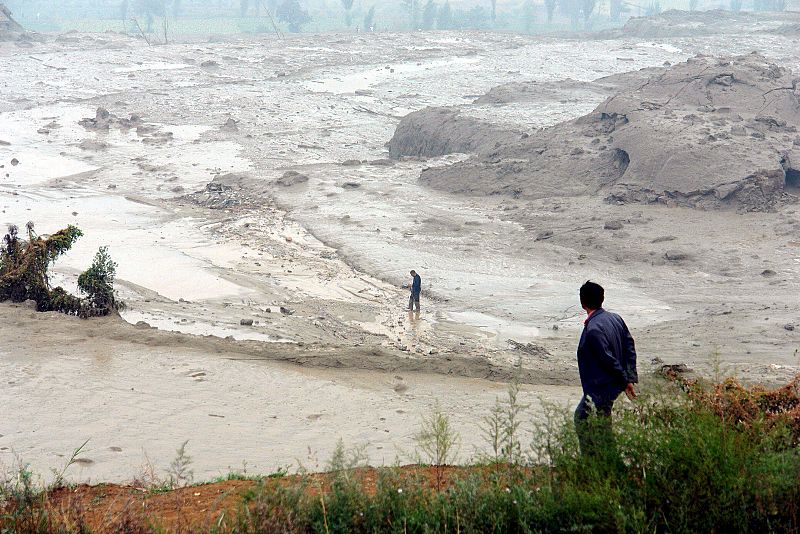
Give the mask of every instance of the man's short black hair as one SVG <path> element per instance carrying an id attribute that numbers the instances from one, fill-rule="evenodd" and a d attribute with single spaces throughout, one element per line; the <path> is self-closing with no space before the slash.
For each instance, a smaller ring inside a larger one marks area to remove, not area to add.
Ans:
<path id="1" fill-rule="evenodd" d="M 413 275 L 417 273 L 416 272 L 415 270 L 411 270 L 410 273 L 411 274 Z"/>
<path id="2" fill-rule="evenodd" d="M 580 287 L 580 299 L 581 305 L 591 310 L 595 310 L 601 308 L 604 301 L 604 288 L 598 284 L 591 281 L 588 281 Z"/>

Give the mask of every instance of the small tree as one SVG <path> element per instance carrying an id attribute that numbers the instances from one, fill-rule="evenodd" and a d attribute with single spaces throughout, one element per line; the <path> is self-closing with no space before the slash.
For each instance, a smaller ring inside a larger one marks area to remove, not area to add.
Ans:
<path id="1" fill-rule="evenodd" d="M 345 11 L 345 21 L 348 28 L 352 25 L 352 12 L 351 12 L 354 0 L 341 0 L 341 3 Z"/>
<path id="2" fill-rule="evenodd" d="M 435 22 L 438 10 L 436 4 L 433 0 L 428 0 L 423 11 L 422 20 L 422 29 L 427 30 L 433 29 Z"/>
<path id="3" fill-rule="evenodd" d="M 615 21 L 619 20 L 622 10 L 622 0 L 610 0 L 610 16 L 611 20 Z"/>
<path id="4" fill-rule="evenodd" d="M 439 8 L 437 16 L 437 21 L 436 25 L 438 29 L 443 30 L 449 30 L 454 28 L 453 18 L 452 11 L 450 5 L 449 0 L 448 0 Z"/>
<path id="5" fill-rule="evenodd" d="M 418 0 L 402 0 L 402 3 L 408 11 L 410 24 L 410 29 L 414 30 L 417 29 L 418 23 Z"/>
<path id="6" fill-rule="evenodd" d="M 301 31 L 301 27 L 312 20 L 309 14 L 303 9 L 298 0 L 284 0 L 277 8 L 276 13 L 278 20 L 285 22 L 288 26 L 290 32 L 297 33 Z"/>
<path id="7" fill-rule="evenodd" d="M 442 410 L 440 405 L 437 401 L 430 416 L 422 418 L 420 431 L 413 436 L 418 448 L 425 456 L 419 460 L 425 460 L 429 464 L 434 466 L 436 470 L 436 478 L 437 490 L 440 490 L 443 479 L 443 467 L 454 462 L 457 456 L 460 443 L 460 436 L 453 428 L 448 417 Z"/>
<path id="8" fill-rule="evenodd" d="M 594 10 L 596 4 L 596 0 L 582 0 L 582 3 L 581 7 L 584 20 L 584 26 L 588 28 L 589 20 L 591 15 Z"/>
<path id="9" fill-rule="evenodd" d="M 547 13 L 547 19 L 548 23 L 552 23 L 554 12 L 557 4 L 557 0 L 544 0 Z"/>
<path id="10" fill-rule="evenodd" d="M 533 0 L 527 0 L 523 6 L 523 13 L 525 28 L 526 33 L 531 33 L 534 21 L 536 16 L 535 13 L 535 5 Z"/>
<path id="11" fill-rule="evenodd" d="M 369 10 L 364 18 L 363 25 L 363 30 L 366 32 L 372 31 L 374 27 L 375 9 L 375 4 Z"/>
<path id="12" fill-rule="evenodd" d="M 96 310 L 118 311 L 122 309 L 124 305 L 117 297 L 113 286 L 115 279 L 117 264 L 113 261 L 108 253 L 108 247 L 103 246 L 97 252 L 90 268 L 80 275 L 77 282 L 79 290 L 87 296 L 88 303 Z"/>

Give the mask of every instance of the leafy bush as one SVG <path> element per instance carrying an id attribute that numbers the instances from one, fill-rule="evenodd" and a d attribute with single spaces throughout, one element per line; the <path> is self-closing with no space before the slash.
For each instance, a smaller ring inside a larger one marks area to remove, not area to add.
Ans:
<path id="1" fill-rule="evenodd" d="M 81 275 L 78 281 L 80 290 L 87 294 L 87 299 L 82 299 L 72 295 L 60 287 L 51 288 L 48 273 L 51 264 L 68 251 L 83 234 L 80 229 L 72 225 L 46 237 L 38 236 L 34 231 L 33 222 L 26 224 L 27 240 L 21 238 L 17 227 L 12 225 L 3 239 L 3 245 L 0 251 L 0 301 L 22 302 L 26 300 L 35 300 L 38 311 L 57 311 L 82 317 L 106 315 L 112 311 L 121 309 L 122 304 L 116 297 L 113 287 L 116 264 L 111 260 L 105 246 L 99 250 L 90 269 Z"/>
<path id="2" fill-rule="evenodd" d="M 108 247 L 104 246 L 98 250 L 90 267 L 78 277 L 77 281 L 79 290 L 87 296 L 87 301 L 94 310 L 120 310 L 124 308 L 124 304 L 117 297 L 113 285 L 115 280 L 117 264 L 113 261 L 108 253 Z"/>

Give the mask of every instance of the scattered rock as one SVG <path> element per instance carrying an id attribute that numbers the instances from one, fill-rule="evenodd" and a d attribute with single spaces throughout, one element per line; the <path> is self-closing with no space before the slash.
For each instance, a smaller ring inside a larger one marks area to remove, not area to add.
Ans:
<path id="1" fill-rule="evenodd" d="M 382 158 L 383 159 L 378 159 L 370 161 L 368 163 L 373 166 L 379 166 L 390 167 L 395 165 L 394 161 L 390 159 Z"/>
<path id="2" fill-rule="evenodd" d="M 241 319 L 240 321 L 240 325 L 245 326 L 253 326 L 254 322 L 254 320 L 252 319 Z"/>
<path id="3" fill-rule="evenodd" d="M 9 142 L 4 140 L 0 140 L 0 146 L 9 146 L 12 144 Z"/>
<path id="4" fill-rule="evenodd" d="M 289 187 L 300 184 L 305 183 L 309 181 L 309 177 L 306 175 L 296 171 L 291 170 L 285 172 L 282 177 L 278 178 L 275 182 L 277 184 L 285 187 Z"/>
<path id="5" fill-rule="evenodd" d="M 554 232 L 551 230 L 545 230 L 538 233 L 535 239 L 537 241 L 546 240 L 551 238 L 554 236 Z"/>
<path id="6" fill-rule="evenodd" d="M 150 329 L 151 325 L 148 323 L 144 321 L 139 321 L 133 326 L 138 329 Z"/>
<path id="7" fill-rule="evenodd" d="M 360 184 L 356 182 L 346 182 L 342 184 L 342 188 L 348 190 L 356 189 L 361 187 L 361 184 Z"/>
<path id="8" fill-rule="evenodd" d="M 532 356 L 544 359 L 548 358 L 552 355 L 547 349 L 539 345 L 532 343 L 521 343 L 508 338 L 507 342 L 512 349 L 519 351 Z"/>
<path id="9" fill-rule="evenodd" d="M 675 262 L 683 261 L 689 259 L 690 255 L 686 252 L 679 250 L 667 250 L 664 256 L 667 260 Z"/>
<path id="10" fill-rule="evenodd" d="M 27 299 L 21 303 L 21 306 L 28 309 L 34 310 L 34 311 L 38 309 L 38 306 L 36 301 L 31 299 Z"/>
<path id="11" fill-rule="evenodd" d="M 342 162 L 341 165 L 346 166 L 358 166 L 362 164 L 361 160 L 355 159 L 349 159 Z"/>
<path id="12" fill-rule="evenodd" d="M 622 221 L 618 220 L 609 220 L 611 221 L 606 221 L 604 224 L 604 229 L 609 230 L 621 230 L 624 226 Z"/>
<path id="13" fill-rule="evenodd" d="M 112 119 L 112 117 L 108 110 L 102 107 L 96 109 L 96 114 L 94 118 L 85 118 L 79 121 L 80 125 L 88 129 L 101 130 L 108 130 Z"/>
<path id="14" fill-rule="evenodd" d="M 678 239 L 674 236 L 670 235 L 668 236 L 661 236 L 656 238 L 651 241 L 653 244 L 671 241 Z"/>
<path id="15" fill-rule="evenodd" d="M 294 313 L 294 311 L 290 309 L 283 306 L 280 306 L 280 313 L 284 315 L 293 315 Z"/>
<path id="16" fill-rule="evenodd" d="M 20 164 L 19 160 L 15 157 L 11 159 L 10 163 L 12 166 L 16 166 Z"/>
<path id="17" fill-rule="evenodd" d="M 85 139 L 78 145 L 80 149 L 88 151 L 102 151 L 106 150 L 111 146 L 106 142 L 93 139 Z"/>
<path id="18" fill-rule="evenodd" d="M 200 63 L 200 66 L 207 69 L 220 67 L 219 66 L 218 62 L 212 60 L 205 60 Z"/>
<path id="19" fill-rule="evenodd" d="M 227 120 L 220 128 L 221 131 L 231 133 L 238 132 L 238 122 L 232 118 L 228 118 Z"/>
<path id="20" fill-rule="evenodd" d="M 786 330 L 789 331 L 794 331 L 795 327 L 793 324 L 786 324 L 782 327 Z"/>
<path id="21" fill-rule="evenodd" d="M 777 274 L 774 270 L 770 269 L 766 269 L 761 272 L 761 276 L 766 277 L 773 277 Z"/>

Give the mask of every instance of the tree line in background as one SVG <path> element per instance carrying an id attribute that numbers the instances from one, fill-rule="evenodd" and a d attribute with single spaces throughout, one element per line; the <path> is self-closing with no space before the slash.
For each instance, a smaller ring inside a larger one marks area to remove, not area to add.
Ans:
<path id="1" fill-rule="evenodd" d="M 618 0 L 561 0 L 520 0 L 502 5 L 499 11 L 497 0 L 476 0 L 469 2 L 454 0 L 370 0 L 60 0 L 5 0 L 12 9 L 35 10 L 37 19 L 43 11 L 65 19 L 71 13 L 77 17 L 109 18 L 116 14 L 123 21 L 136 20 L 150 33 L 157 18 L 165 24 L 168 18 L 238 17 L 242 19 L 267 18 L 291 32 L 310 30 L 347 28 L 353 31 L 404 30 L 512 29 L 518 31 L 532 32 L 537 26 L 545 28 L 555 25 L 577 29 L 590 29 L 595 22 L 612 23 L 620 21 L 625 15 L 655 15 L 662 11 L 660 0 L 640 0 L 636 3 Z M 786 9 L 787 0 L 747 0 L 754 11 L 781 11 Z M 731 12 L 743 10 L 743 0 L 728 0 Z M 688 10 L 698 10 L 700 0 L 686 0 Z M 264 24 L 265 31 L 270 31 L 269 24 Z M 315 28 L 308 28 L 313 21 Z"/>

